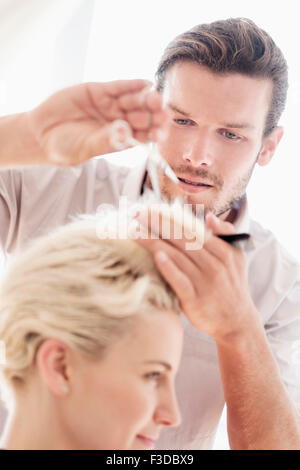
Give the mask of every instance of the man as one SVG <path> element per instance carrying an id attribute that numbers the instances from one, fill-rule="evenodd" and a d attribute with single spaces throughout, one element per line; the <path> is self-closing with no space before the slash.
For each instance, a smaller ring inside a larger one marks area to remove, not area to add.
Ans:
<path id="1" fill-rule="evenodd" d="M 256 248 L 246 256 L 240 251 L 213 235 L 198 252 L 185 252 L 182 240 L 136 240 L 152 252 L 160 270 L 177 293 L 186 316 L 184 353 L 178 379 L 179 402 L 182 413 L 182 422 L 179 428 L 163 432 L 158 448 L 197 449 L 211 448 L 225 400 L 227 405 L 229 442 L 232 449 L 300 449 L 300 427 L 298 411 L 300 407 L 300 388 L 296 349 L 300 335 L 300 288 L 299 267 L 282 249 L 271 234 L 248 218 L 245 191 L 255 164 L 266 165 L 272 158 L 283 133 L 278 123 L 286 99 L 287 71 L 284 58 L 270 37 L 249 20 L 231 19 L 197 27 L 175 39 L 166 50 L 157 72 L 158 88 L 169 111 L 168 117 L 163 113 L 157 94 L 141 99 L 140 86 L 126 94 L 104 95 L 100 114 L 100 102 L 89 88 L 88 101 L 73 97 L 79 108 L 58 118 L 56 107 L 49 113 L 42 105 L 25 118 L 30 130 L 23 139 L 32 149 L 32 157 L 24 162 L 21 149 L 15 163 L 53 163 L 53 159 L 63 165 L 79 163 L 92 156 L 111 151 L 107 129 L 114 118 L 128 119 L 137 138 L 146 140 L 151 130 L 151 137 L 159 141 L 159 149 L 181 181 L 178 188 L 160 173 L 161 192 L 170 199 L 179 194 L 185 195 L 190 204 L 205 204 L 206 224 L 215 234 L 250 231 Z M 118 170 L 101 160 L 94 160 L 75 168 L 5 170 L 0 177 L 1 240 L 6 253 L 19 249 L 31 238 L 57 225 L 67 222 L 71 214 L 94 211 L 100 203 L 117 203 L 122 194 L 135 201 L 149 181 L 144 165 L 130 172 L 126 169 Z M 159 139 L 157 130 L 165 121 L 165 132 Z M 2 153 L 2 161 L 9 166 L 9 158 Z M 141 213 L 140 222 L 145 226 L 145 219 Z"/>

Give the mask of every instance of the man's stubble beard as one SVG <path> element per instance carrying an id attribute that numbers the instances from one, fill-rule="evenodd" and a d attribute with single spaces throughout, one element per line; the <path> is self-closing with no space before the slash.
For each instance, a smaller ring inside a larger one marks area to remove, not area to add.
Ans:
<path id="1" fill-rule="evenodd" d="M 218 217 L 228 212 L 228 213 L 233 209 L 237 209 L 245 195 L 247 186 L 252 174 L 259 155 L 259 154 L 246 174 L 238 180 L 232 188 L 228 192 L 227 196 L 222 197 L 222 189 L 224 182 L 219 177 L 210 182 L 215 183 L 214 188 L 210 191 L 218 191 L 218 196 L 213 200 L 205 203 L 205 198 L 201 201 L 199 195 L 196 199 L 191 195 L 186 195 L 184 202 L 192 205 L 192 209 L 195 214 L 197 213 L 196 205 L 199 204 L 204 205 L 204 215 L 211 211 Z M 176 186 L 169 179 L 166 175 L 160 175 L 160 187 L 162 196 L 169 201 L 171 201 L 178 196 L 183 196 L 183 192 L 179 190 L 176 191 Z M 196 172 L 196 176 L 205 178 L 208 173 L 205 169 L 204 171 Z"/>

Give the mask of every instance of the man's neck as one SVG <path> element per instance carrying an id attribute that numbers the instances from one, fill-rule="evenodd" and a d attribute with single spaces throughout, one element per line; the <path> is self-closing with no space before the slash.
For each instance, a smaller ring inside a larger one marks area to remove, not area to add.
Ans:
<path id="1" fill-rule="evenodd" d="M 228 211 L 220 216 L 219 218 L 224 221 L 229 222 L 232 224 L 234 223 L 236 219 L 238 214 L 238 210 L 235 208 L 233 208 Z"/>

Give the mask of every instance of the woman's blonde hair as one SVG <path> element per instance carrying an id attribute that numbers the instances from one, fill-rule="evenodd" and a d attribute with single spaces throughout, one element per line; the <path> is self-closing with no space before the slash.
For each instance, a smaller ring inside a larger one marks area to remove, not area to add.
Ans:
<path id="1" fill-rule="evenodd" d="M 180 312 L 179 302 L 171 289 L 161 276 L 156 268 L 151 255 L 133 240 L 127 239 L 100 239 L 96 219 L 77 221 L 58 229 L 51 234 L 34 241 L 30 247 L 13 261 L 4 276 L 0 290 L 0 339 L 4 342 L 6 359 L 2 371 L 5 378 L 11 383 L 23 383 L 29 369 L 33 365 L 36 351 L 40 344 L 47 338 L 57 338 L 73 348 L 92 357 L 99 357 L 117 335 L 125 331 L 135 315 L 152 310 L 172 310 Z"/>

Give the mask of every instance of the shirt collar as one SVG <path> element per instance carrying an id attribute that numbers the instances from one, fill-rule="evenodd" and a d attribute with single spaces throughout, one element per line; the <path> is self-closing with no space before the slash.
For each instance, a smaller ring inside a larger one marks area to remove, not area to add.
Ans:
<path id="1" fill-rule="evenodd" d="M 135 202 L 140 198 L 142 186 L 145 176 L 147 162 L 146 158 L 142 163 L 136 166 L 130 170 L 125 181 L 123 188 L 122 195 L 126 196 L 131 202 Z M 247 198 L 246 194 L 241 201 L 237 209 L 237 214 L 235 220 L 233 224 L 235 228 L 237 233 L 249 233 L 250 223 L 248 204 Z"/>
<path id="2" fill-rule="evenodd" d="M 142 185 L 144 180 L 146 169 L 147 161 L 147 157 L 142 163 L 136 166 L 130 170 L 125 180 L 122 192 L 122 195 L 127 197 L 130 202 L 136 202 L 139 198 L 141 194 Z"/>
<path id="3" fill-rule="evenodd" d="M 233 224 L 237 233 L 249 233 L 250 225 L 249 211 L 247 198 L 246 194 L 243 199 L 241 201 L 237 210 L 237 214 L 235 220 Z"/>

